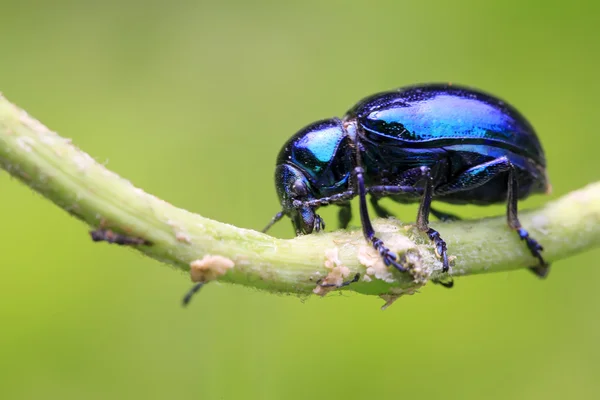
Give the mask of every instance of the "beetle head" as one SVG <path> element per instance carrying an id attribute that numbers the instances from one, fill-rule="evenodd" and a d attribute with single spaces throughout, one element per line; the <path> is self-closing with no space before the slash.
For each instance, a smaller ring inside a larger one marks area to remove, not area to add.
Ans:
<path id="1" fill-rule="evenodd" d="M 318 231 L 324 227 L 323 221 L 315 212 L 316 205 L 308 206 L 306 202 L 322 198 L 343 191 L 347 187 L 349 178 L 354 167 L 352 154 L 351 137 L 340 119 L 332 118 L 315 122 L 301 129 L 286 142 L 279 154 L 276 162 L 275 181 L 276 187 L 282 207 L 282 212 L 277 214 L 267 229 L 284 215 L 290 216 L 297 234 L 307 234 Z"/>
<path id="2" fill-rule="evenodd" d="M 288 164 L 281 164 L 276 167 L 275 178 L 277 192 L 283 209 L 282 212 L 291 218 L 292 222 L 297 234 L 309 234 L 322 228 L 323 223 L 321 219 L 315 212 L 313 207 L 304 205 L 305 202 L 315 199 L 311 185 L 306 176 L 298 169 Z"/>

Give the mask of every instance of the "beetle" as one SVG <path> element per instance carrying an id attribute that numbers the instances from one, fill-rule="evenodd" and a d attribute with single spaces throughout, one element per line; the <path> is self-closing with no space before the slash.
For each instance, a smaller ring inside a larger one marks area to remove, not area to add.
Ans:
<path id="1" fill-rule="evenodd" d="M 506 202 L 508 226 L 518 234 L 539 264 L 529 268 L 539 277 L 546 277 L 550 267 L 541 254 L 543 248 L 520 224 L 517 211 L 518 201 L 536 193 L 550 193 L 544 152 L 532 125 L 512 106 L 500 99 L 480 90 L 452 84 L 433 83 L 410 86 L 366 97 L 348 111 L 344 117 L 326 119 L 307 125 L 289 139 L 278 154 L 275 171 L 275 184 L 282 210 L 274 216 L 263 232 L 285 216 L 290 217 L 297 236 L 323 230 L 326 224 L 316 212 L 319 207 L 332 204 L 339 206 L 339 226 L 346 229 L 351 219 L 350 200 L 358 195 L 360 218 L 364 237 L 382 257 L 386 266 L 405 272 L 402 262 L 375 234 L 367 208 L 367 194 L 377 217 L 389 217 L 390 213 L 377 202 L 387 196 L 398 203 L 419 202 L 416 226 L 433 242 L 437 256 L 441 259 L 443 272 L 449 271 L 447 246 L 440 233 L 429 226 L 430 213 L 442 220 L 459 218 L 431 208 L 432 200 L 455 204 L 485 205 Z M 453 286 L 450 277 L 446 282 L 444 286 Z"/>

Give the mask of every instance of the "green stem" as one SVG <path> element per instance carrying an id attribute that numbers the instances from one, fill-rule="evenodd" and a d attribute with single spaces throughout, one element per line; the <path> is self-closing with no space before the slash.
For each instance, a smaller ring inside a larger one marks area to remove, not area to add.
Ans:
<path id="1" fill-rule="evenodd" d="M 316 288 L 316 281 L 330 274 L 325 282 L 336 283 L 360 273 L 362 279 L 346 288 L 363 294 L 395 295 L 410 292 L 424 284 L 428 279 L 440 276 L 441 264 L 435 255 L 431 244 L 411 226 L 403 226 L 395 220 L 377 220 L 374 226 L 381 237 L 393 250 L 406 257 L 413 270 L 413 274 L 389 272 L 364 240 L 359 230 L 312 234 L 288 240 L 277 239 L 264 234 L 211 220 L 176 207 L 138 188 L 96 162 L 66 139 L 59 136 L 0 95 L 0 163 L 4 169 L 74 216 L 94 227 L 99 226 L 145 239 L 153 245 L 136 247 L 144 254 L 187 270 L 193 265 L 197 280 L 211 278 L 273 291 L 309 294 Z M 552 202 L 537 210 L 521 213 L 522 223 L 545 248 L 544 256 L 550 263 L 600 244 L 600 183 L 595 183 Z M 515 233 L 508 228 L 504 216 L 479 220 L 431 224 L 435 228 L 440 227 L 453 259 L 452 276 L 511 270 L 535 265 L 536 261 Z M 200 260 L 207 255 L 226 257 Z M 316 289 L 321 294 L 331 289 Z"/>

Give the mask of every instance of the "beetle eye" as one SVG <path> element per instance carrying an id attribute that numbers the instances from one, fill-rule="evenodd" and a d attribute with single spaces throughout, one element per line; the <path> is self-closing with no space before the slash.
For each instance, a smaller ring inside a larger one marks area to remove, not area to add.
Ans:
<path id="1" fill-rule="evenodd" d="M 306 197 L 308 193 L 307 194 L 307 189 L 305 185 L 302 181 L 298 180 L 296 180 L 293 185 L 292 189 L 292 193 L 293 193 L 295 197 Z"/>

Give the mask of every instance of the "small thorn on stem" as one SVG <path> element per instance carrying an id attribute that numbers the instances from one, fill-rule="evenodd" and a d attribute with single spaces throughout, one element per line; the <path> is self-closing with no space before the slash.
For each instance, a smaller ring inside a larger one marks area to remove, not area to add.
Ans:
<path id="1" fill-rule="evenodd" d="M 97 229 L 89 232 L 93 241 L 96 242 L 104 241 L 113 244 L 133 246 L 140 245 L 150 245 L 152 243 L 142 238 L 129 236 L 114 232 L 114 231 L 106 229 Z"/>

